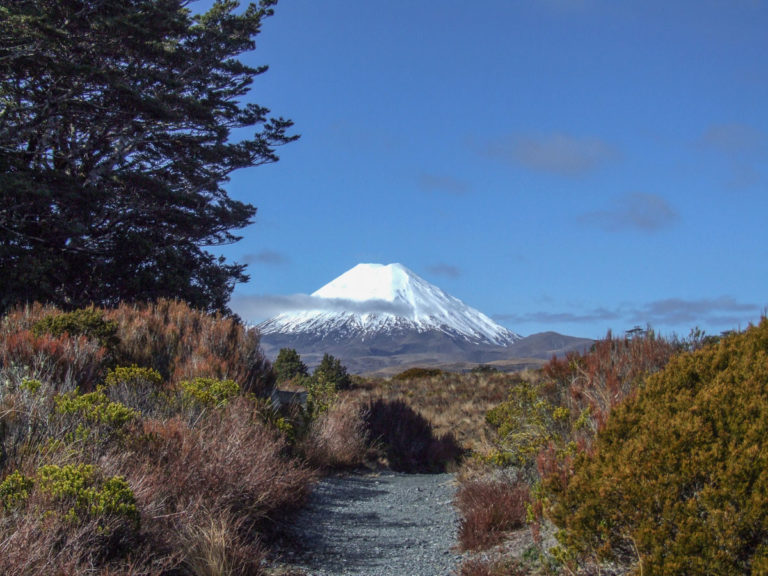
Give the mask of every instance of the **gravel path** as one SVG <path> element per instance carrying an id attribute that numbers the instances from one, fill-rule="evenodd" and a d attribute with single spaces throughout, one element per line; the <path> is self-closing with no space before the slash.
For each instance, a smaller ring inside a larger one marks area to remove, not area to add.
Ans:
<path id="1" fill-rule="evenodd" d="M 455 490 L 454 476 L 447 474 L 425 475 L 386 472 L 374 475 L 355 475 L 325 478 L 318 484 L 305 511 L 301 512 L 292 534 L 302 549 L 292 563 L 302 568 L 311 576 L 446 576 L 455 573 L 460 557 L 454 548 L 456 541 L 457 516 L 451 503 Z"/>

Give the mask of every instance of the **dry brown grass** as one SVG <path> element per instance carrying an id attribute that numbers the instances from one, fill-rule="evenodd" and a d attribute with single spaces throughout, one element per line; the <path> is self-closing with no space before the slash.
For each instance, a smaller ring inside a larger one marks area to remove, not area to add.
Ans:
<path id="1" fill-rule="evenodd" d="M 360 467 L 366 462 L 369 452 L 369 441 L 365 418 L 365 409 L 359 402 L 349 399 L 342 399 L 310 424 L 310 428 L 306 440 L 302 443 L 302 448 L 309 462 L 313 465 L 325 469 L 346 469 Z"/>
<path id="2" fill-rule="evenodd" d="M 485 424 L 485 413 L 506 399 L 510 387 L 519 378 L 528 377 L 527 373 L 496 373 L 486 374 L 444 372 L 438 375 L 401 380 L 394 378 L 389 380 L 355 378 L 354 389 L 347 394 L 367 401 L 379 398 L 390 401 L 401 400 L 425 417 L 432 425 L 436 436 L 451 434 L 465 449 L 478 450 L 487 443 L 488 430 Z"/>
<path id="3" fill-rule="evenodd" d="M 184 566 L 191 576 L 249 576 L 262 573 L 261 564 L 267 554 L 259 544 L 258 540 L 245 538 L 242 533 L 242 522 L 225 512 L 224 513 L 211 515 L 194 525 L 188 526 L 182 536 L 184 548 Z"/>

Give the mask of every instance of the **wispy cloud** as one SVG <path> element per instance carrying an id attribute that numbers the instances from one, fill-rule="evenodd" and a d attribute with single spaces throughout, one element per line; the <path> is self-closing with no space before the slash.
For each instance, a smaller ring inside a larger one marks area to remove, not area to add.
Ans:
<path id="1" fill-rule="evenodd" d="M 301 311 L 348 312 L 368 313 L 377 312 L 405 315 L 410 311 L 409 307 L 405 304 L 389 302 L 384 300 L 369 300 L 362 302 L 356 300 L 323 298 L 311 295 L 300 294 L 292 295 L 233 295 L 230 306 L 234 312 L 247 321 L 259 322 L 281 313 L 287 313 Z"/>
<path id="2" fill-rule="evenodd" d="M 672 298 L 654 301 L 637 308 L 630 317 L 631 321 L 662 325 L 686 324 L 692 327 L 700 323 L 711 323 L 735 325 L 748 319 L 756 320 L 760 312 L 760 306 L 753 304 L 739 302 L 730 296 L 722 296 L 717 298 L 688 300 L 679 298 Z"/>
<path id="3" fill-rule="evenodd" d="M 521 324 L 538 323 L 545 324 L 580 324 L 601 321 L 606 321 L 617 320 L 622 317 L 618 311 L 601 308 L 589 311 L 585 311 L 580 313 L 570 312 L 555 312 L 543 311 L 529 312 L 522 314 L 497 314 L 493 315 L 493 319 L 499 322 L 514 324 L 516 323 Z"/>
<path id="4" fill-rule="evenodd" d="M 470 185 L 464 181 L 458 179 L 448 175 L 441 175 L 430 173 L 423 173 L 418 175 L 418 184 L 420 188 L 426 192 L 445 193 L 455 195 L 463 195 L 469 193 L 471 189 Z"/>
<path id="5" fill-rule="evenodd" d="M 571 324 L 575 325 L 600 322 L 619 330 L 632 325 L 650 325 L 656 327 L 714 327 L 718 329 L 743 325 L 758 320 L 764 308 L 763 305 L 741 302 L 730 296 L 697 299 L 669 298 L 643 303 L 625 304 L 612 308 L 601 307 L 593 309 L 560 312 L 546 311 L 536 311 L 519 314 L 497 314 L 492 318 L 511 326 L 526 324 L 554 325 Z"/>
<path id="6" fill-rule="evenodd" d="M 586 213 L 580 217 L 580 221 L 588 225 L 596 226 L 610 232 L 622 231 L 632 229 L 648 232 L 652 232 L 671 225 L 679 219 L 679 215 L 669 203 L 662 197 L 654 194 L 634 193 L 617 198 L 613 206 L 608 209 Z"/>
<path id="7" fill-rule="evenodd" d="M 705 130 L 697 142 L 703 147 L 712 150 L 731 156 L 749 154 L 760 150 L 763 146 L 765 138 L 761 131 L 754 127 L 746 124 L 732 123 L 728 124 L 718 124 L 712 125 Z"/>
<path id="8" fill-rule="evenodd" d="M 613 146 L 598 138 L 580 138 L 560 133 L 545 135 L 511 135 L 491 142 L 486 145 L 484 151 L 487 156 L 505 162 L 521 166 L 526 169 L 569 177 L 580 177 L 598 169 L 618 155 L 617 151 Z"/>
<path id="9" fill-rule="evenodd" d="M 427 271 L 431 274 L 438 276 L 446 277 L 451 278 L 456 278 L 462 275 L 461 269 L 456 266 L 444 263 L 439 263 L 432 266 L 427 267 Z"/>
<path id="10" fill-rule="evenodd" d="M 249 264 L 281 265 L 288 263 L 288 258 L 283 254 L 278 252 L 266 250 L 256 253 L 249 253 L 244 255 L 243 259 L 244 263 Z"/>
<path id="11" fill-rule="evenodd" d="M 765 160 L 766 144 L 766 136 L 762 131 L 750 125 L 735 123 L 728 124 L 715 124 L 706 129 L 698 139 L 697 144 L 703 150 L 721 156 L 730 164 L 732 176 L 728 184 L 734 188 L 744 188 L 756 184 L 760 179 L 760 174 L 757 168 L 758 163 Z"/>

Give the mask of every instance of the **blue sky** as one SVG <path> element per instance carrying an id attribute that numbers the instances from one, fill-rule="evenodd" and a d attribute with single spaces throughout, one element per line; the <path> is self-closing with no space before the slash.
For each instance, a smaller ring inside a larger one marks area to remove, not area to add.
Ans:
<path id="1" fill-rule="evenodd" d="M 248 321 L 259 321 L 274 313 L 275 295 L 309 294 L 359 262 L 398 262 L 523 336 L 548 330 L 591 338 L 649 324 L 662 333 L 685 335 L 695 325 L 712 334 L 757 322 L 768 304 L 768 2 L 760 0 L 633 1 L 583 0 L 482 0 L 472 3 L 449 0 L 323 0 L 282 0 L 245 61 L 271 68 L 256 80 L 249 98 L 294 121 L 300 140 L 281 149 L 279 163 L 236 172 L 227 187 L 232 196 L 258 206 L 255 224 L 242 231 L 243 241 L 221 250 L 230 260 L 249 263 L 250 282 L 236 287 L 232 306 Z"/>

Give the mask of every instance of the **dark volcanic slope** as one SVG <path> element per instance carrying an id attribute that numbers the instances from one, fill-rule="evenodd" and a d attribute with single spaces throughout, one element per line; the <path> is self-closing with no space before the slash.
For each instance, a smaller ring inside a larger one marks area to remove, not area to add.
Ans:
<path id="1" fill-rule="evenodd" d="M 549 359 L 554 355 L 561 356 L 573 350 L 582 351 L 592 345 L 592 340 L 567 336 L 551 332 L 536 334 L 520 340 L 509 346 L 479 345 L 459 340 L 451 335 L 434 330 L 426 332 L 406 331 L 364 338 L 348 338 L 338 334 L 327 334 L 321 338 L 315 334 L 270 334 L 262 336 L 262 345 L 267 356 L 274 359 L 281 348 L 294 348 L 309 366 L 317 365 L 325 352 L 341 359 L 352 373 L 370 372 L 393 366 L 419 365 L 424 367 L 463 363 L 480 364 L 524 358 Z"/>

